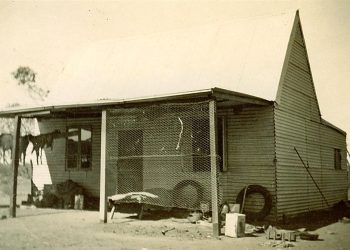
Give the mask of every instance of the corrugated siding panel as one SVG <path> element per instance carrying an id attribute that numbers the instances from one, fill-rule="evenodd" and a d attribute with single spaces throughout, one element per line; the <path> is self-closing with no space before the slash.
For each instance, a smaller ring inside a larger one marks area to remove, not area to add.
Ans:
<path id="1" fill-rule="evenodd" d="M 99 195 L 100 158 L 100 149 L 101 127 L 101 122 L 100 118 L 84 118 L 82 119 L 59 119 L 41 120 L 39 123 L 40 134 L 49 133 L 58 128 L 61 132 L 65 132 L 67 126 L 78 125 L 85 125 L 92 126 L 92 169 L 87 171 L 65 171 L 65 158 L 66 142 L 65 138 L 59 138 L 54 140 L 53 150 L 45 148 L 46 162 L 43 161 L 43 165 L 39 165 L 40 168 L 45 168 L 49 170 L 53 185 L 70 179 L 80 184 L 92 195 L 98 197 Z M 41 181 L 45 182 L 45 176 L 43 176 Z"/>
<path id="2" fill-rule="evenodd" d="M 309 169 L 313 177 L 323 192 L 330 204 L 345 198 L 347 187 L 347 174 L 345 170 L 345 161 L 342 162 L 343 166 L 343 170 L 334 170 L 334 148 L 341 148 L 344 159 L 346 159 L 346 154 L 345 136 L 321 124 L 317 100 L 313 85 L 312 79 L 307 60 L 306 51 L 299 26 L 296 31 L 294 44 L 293 43 L 285 77 L 282 86 L 280 102 L 275 111 L 276 154 L 277 160 L 277 214 L 280 219 L 283 214 L 292 215 L 303 212 L 325 208 L 325 203 L 320 194 L 297 155 L 294 149 L 295 146 L 305 163 L 309 165 Z"/>
<path id="3" fill-rule="evenodd" d="M 295 39 L 298 43 L 304 46 L 305 46 L 305 44 L 302 33 L 300 28 L 298 28 L 294 31 L 296 32 Z"/>
<path id="4" fill-rule="evenodd" d="M 240 113 L 234 113 L 232 109 L 226 110 L 219 110 L 219 115 L 226 116 L 227 136 L 228 171 L 221 173 L 220 180 L 223 189 L 224 201 L 231 203 L 235 201 L 238 194 L 247 184 L 256 184 L 261 185 L 267 188 L 275 200 L 275 179 L 274 156 L 274 135 L 273 112 L 273 106 L 268 107 L 250 107 L 244 108 Z M 247 209 L 252 211 L 257 209 L 247 204 Z M 270 215 L 272 219 L 275 211 L 275 203 L 274 207 Z M 256 205 L 260 206 L 261 201 L 257 196 L 257 200 Z"/>
<path id="5" fill-rule="evenodd" d="M 292 49 L 289 62 L 294 64 L 298 67 L 299 67 L 303 70 L 308 71 L 306 72 L 310 71 L 308 64 L 307 58 L 305 55 L 305 51 L 304 46 L 298 43 L 299 42 L 294 42 L 292 45 Z"/>

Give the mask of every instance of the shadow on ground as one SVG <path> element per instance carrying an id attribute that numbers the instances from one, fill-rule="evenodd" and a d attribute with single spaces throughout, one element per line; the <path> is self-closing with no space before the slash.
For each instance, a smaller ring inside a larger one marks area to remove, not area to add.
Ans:
<path id="1" fill-rule="evenodd" d="M 188 217 L 191 211 L 187 210 L 188 209 L 173 208 L 165 209 L 159 208 L 155 206 L 144 206 L 146 207 L 143 209 L 142 218 L 140 218 L 144 221 L 146 220 L 150 220 L 154 221 L 172 218 L 176 218 L 183 219 Z M 127 204 L 126 202 L 125 204 L 121 204 L 117 206 L 116 212 L 137 214 L 138 215 L 133 215 L 129 217 L 133 219 L 138 219 L 141 209 L 141 204 L 131 203 Z"/>
<path id="2" fill-rule="evenodd" d="M 304 228 L 310 231 L 313 231 L 318 229 L 329 225 L 334 223 L 338 221 L 344 217 L 350 217 L 350 209 L 344 201 L 342 201 L 337 204 L 331 208 L 325 210 L 313 211 L 293 217 L 284 217 L 284 219 L 275 226 L 277 226 L 284 229 L 293 230 Z"/>

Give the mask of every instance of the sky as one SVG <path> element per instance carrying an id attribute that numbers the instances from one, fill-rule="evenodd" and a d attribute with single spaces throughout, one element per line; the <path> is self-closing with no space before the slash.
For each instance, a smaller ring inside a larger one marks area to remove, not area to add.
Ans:
<path id="1" fill-rule="evenodd" d="M 203 1 L 176 1 L 46 1 L 0 1 L 0 85 L 2 89 L 0 93 L 0 103 L 13 99 L 19 98 L 11 74 L 18 66 L 30 66 L 37 74 L 37 81 L 39 85 L 50 90 L 61 88 L 69 90 L 69 86 L 57 81 L 71 57 L 77 50 L 94 42 L 118 38 L 150 34 L 190 27 L 238 18 L 275 15 L 299 9 L 303 29 L 313 77 L 322 117 L 350 134 L 350 55 L 350 1 L 313 1 Z M 60 97 L 63 101 L 65 96 Z"/>

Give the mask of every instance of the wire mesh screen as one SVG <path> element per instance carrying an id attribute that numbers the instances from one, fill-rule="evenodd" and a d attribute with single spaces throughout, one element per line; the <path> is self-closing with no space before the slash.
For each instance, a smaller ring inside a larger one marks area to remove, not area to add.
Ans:
<path id="1" fill-rule="evenodd" d="M 107 114 L 107 169 L 113 180 L 113 193 L 118 194 L 126 194 L 132 192 L 144 192 L 142 198 L 143 203 L 166 207 L 173 207 L 193 209 L 200 209 L 201 205 L 211 205 L 211 171 L 209 113 L 209 106 L 207 101 L 202 103 L 180 104 L 168 104 L 151 106 L 140 108 L 133 108 L 109 110 Z M 126 199 L 122 202 L 135 202 L 131 199 Z"/>

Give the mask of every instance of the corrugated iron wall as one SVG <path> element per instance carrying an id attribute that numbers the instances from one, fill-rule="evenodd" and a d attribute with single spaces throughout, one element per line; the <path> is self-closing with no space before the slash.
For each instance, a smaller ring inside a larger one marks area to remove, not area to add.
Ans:
<path id="1" fill-rule="evenodd" d="M 228 157 L 227 172 L 222 172 L 220 181 L 223 191 L 223 200 L 230 203 L 234 203 L 239 192 L 247 185 L 256 184 L 263 186 L 272 194 L 274 203 L 276 197 L 275 188 L 274 143 L 273 106 L 264 107 L 254 106 L 248 106 L 241 108 L 234 108 L 219 110 L 218 113 L 219 116 L 224 116 L 226 121 L 227 135 L 227 153 Z M 250 206 L 246 203 L 246 209 L 250 211 L 255 211 L 262 208 L 263 204 L 263 200 L 259 200 L 258 196 L 257 199 Z M 275 202 L 273 208 L 268 218 L 272 219 L 275 212 Z"/>
<path id="2" fill-rule="evenodd" d="M 277 200 L 278 204 L 277 209 L 278 217 L 281 218 L 283 214 L 290 215 L 325 208 L 325 203 L 316 187 L 307 173 L 296 153 L 294 147 L 298 150 L 305 163 L 308 163 L 310 172 L 324 193 L 329 203 L 333 203 L 341 199 L 345 198 L 347 187 L 347 177 L 345 161 L 346 157 L 346 147 L 345 136 L 333 129 L 322 124 L 316 95 L 308 62 L 305 44 L 299 23 L 296 23 L 292 35 L 292 41 L 289 54 L 288 62 L 285 74 L 278 97 L 280 102 L 276 104 L 275 113 L 276 152 L 277 162 Z M 342 170 L 334 170 L 334 148 L 342 149 Z"/>

